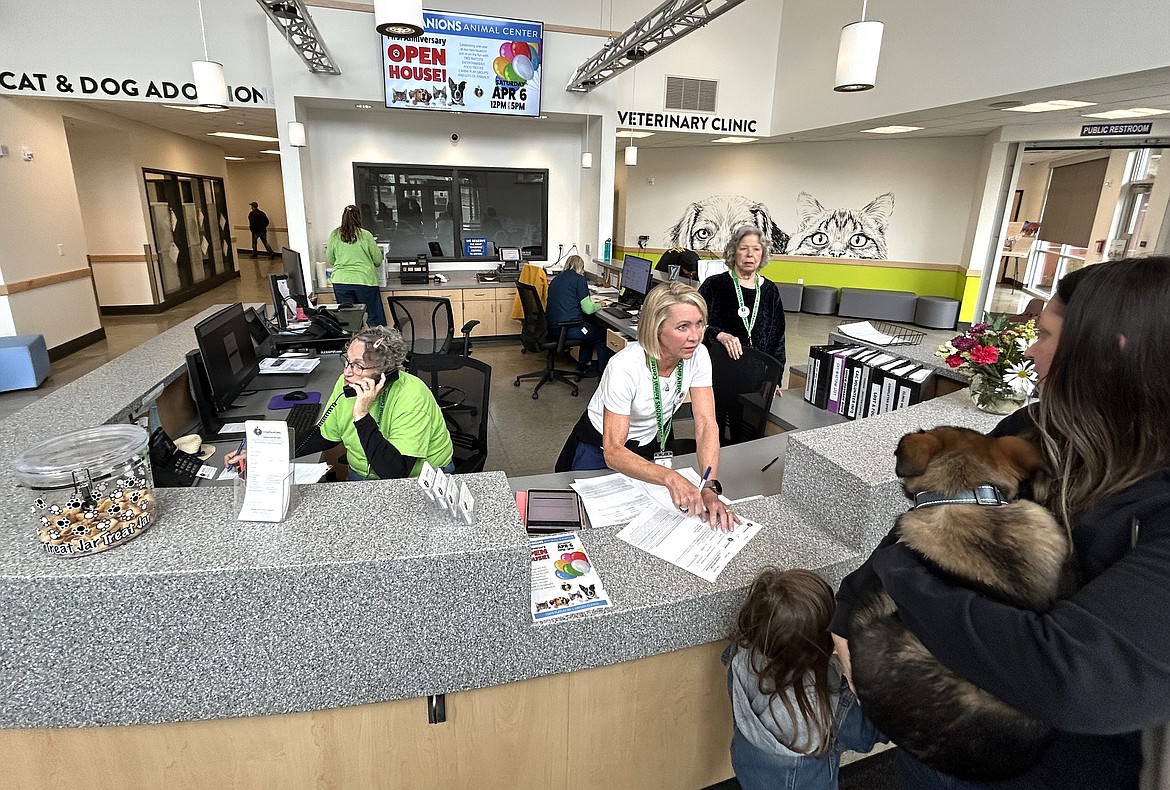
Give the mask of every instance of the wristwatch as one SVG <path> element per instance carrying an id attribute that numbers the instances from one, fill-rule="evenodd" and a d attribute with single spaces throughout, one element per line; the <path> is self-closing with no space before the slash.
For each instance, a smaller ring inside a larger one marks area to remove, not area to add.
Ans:
<path id="1" fill-rule="evenodd" d="M 722 495 L 723 491 L 721 484 L 717 479 L 707 479 L 702 487 L 713 489 L 717 495 Z"/>

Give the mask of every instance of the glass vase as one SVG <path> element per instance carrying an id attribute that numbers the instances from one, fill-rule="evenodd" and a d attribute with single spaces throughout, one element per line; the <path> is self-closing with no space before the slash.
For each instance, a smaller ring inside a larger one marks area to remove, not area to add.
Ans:
<path id="1" fill-rule="evenodd" d="M 980 410 L 993 414 L 1004 415 L 1012 413 L 1027 403 L 1027 396 L 1014 389 L 1002 380 L 976 374 L 971 377 L 969 387 L 971 399 Z"/>

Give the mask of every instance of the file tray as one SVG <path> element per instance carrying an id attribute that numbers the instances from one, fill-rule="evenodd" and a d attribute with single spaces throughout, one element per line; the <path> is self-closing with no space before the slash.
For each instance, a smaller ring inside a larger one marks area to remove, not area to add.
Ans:
<path id="1" fill-rule="evenodd" d="M 399 275 L 401 283 L 406 284 L 425 284 L 429 282 L 429 261 L 417 262 L 413 262 L 403 261 L 400 265 L 400 271 Z"/>
<path id="2" fill-rule="evenodd" d="M 887 322 L 874 320 L 870 322 L 877 331 L 893 338 L 891 345 L 917 345 L 922 341 L 927 333 Z"/>

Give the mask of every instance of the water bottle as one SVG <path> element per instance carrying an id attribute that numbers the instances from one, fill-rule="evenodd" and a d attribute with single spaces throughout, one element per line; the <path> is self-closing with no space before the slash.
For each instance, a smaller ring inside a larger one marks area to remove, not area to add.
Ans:
<path id="1" fill-rule="evenodd" d="M 612 238 L 607 238 L 604 243 L 603 254 L 603 260 L 607 262 L 611 261 L 612 249 Z"/>

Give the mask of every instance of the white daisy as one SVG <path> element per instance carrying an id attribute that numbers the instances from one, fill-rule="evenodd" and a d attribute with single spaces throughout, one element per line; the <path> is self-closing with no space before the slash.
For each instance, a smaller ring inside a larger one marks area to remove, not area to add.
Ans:
<path id="1" fill-rule="evenodd" d="M 1033 363 L 1028 359 L 1020 363 L 1010 365 L 1004 375 L 1004 383 L 1021 395 L 1029 397 L 1033 394 L 1037 377 L 1033 367 Z"/>

